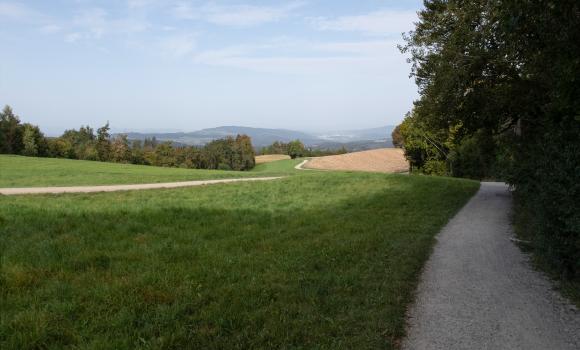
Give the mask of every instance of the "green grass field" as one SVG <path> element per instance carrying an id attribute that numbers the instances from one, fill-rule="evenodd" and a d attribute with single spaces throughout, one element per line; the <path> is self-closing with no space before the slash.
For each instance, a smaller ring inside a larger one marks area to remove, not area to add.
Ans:
<path id="1" fill-rule="evenodd" d="M 241 183 L 177 189 L 85 194 L 0 197 L 0 349 L 133 349 L 250 349 L 394 349 L 404 331 L 406 308 L 412 299 L 420 271 L 429 254 L 437 232 L 478 189 L 477 182 L 434 177 L 356 173 L 294 171 L 295 160 L 262 166 L 247 174 L 285 173 L 291 175 L 281 180 L 257 183 Z M 177 169 L 141 168 L 144 172 L 155 171 L 159 179 L 172 176 Z M 81 162 L 70 167 L 81 168 L 86 164 L 109 169 L 109 164 Z M 4 157 L 2 171 L 10 160 Z M 140 177 L 132 167 L 130 174 Z"/>
<path id="2" fill-rule="evenodd" d="M 53 186 L 97 185 L 120 184 L 132 184 L 170 182 L 241 177 L 256 176 L 247 172 L 167 168 L 140 165 L 109 163 L 63 159 L 43 158 L 36 158 L 8 155 L 0 155 L 0 187 L 30 187 Z"/>
<path id="3" fill-rule="evenodd" d="M 250 172 L 259 173 L 263 173 L 284 175 L 295 174 L 302 172 L 303 171 L 295 169 L 295 166 L 301 163 L 305 158 L 301 158 L 297 159 L 292 159 L 276 161 L 268 163 L 259 164 Z"/>

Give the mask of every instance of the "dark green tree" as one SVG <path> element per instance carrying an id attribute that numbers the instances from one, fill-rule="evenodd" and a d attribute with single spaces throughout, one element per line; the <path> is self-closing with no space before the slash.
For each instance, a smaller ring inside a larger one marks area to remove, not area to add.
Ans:
<path id="1" fill-rule="evenodd" d="M 253 145 L 250 137 L 246 135 L 237 135 L 235 142 L 237 151 L 239 154 L 240 161 L 240 165 L 239 170 L 249 170 L 255 168 L 255 153 Z"/>
<path id="2" fill-rule="evenodd" d="M 96 150 L 98 156 L 98 160 L 103 161 L 108 161 L 110 158 L 111 147 L 110 136 L 110 132 L 109 134 L 110 128 L 108 121 L 105 125 L 97 130 Z"/>
<path id="3" fill-rule="evenodd" d="M 11 154 L 20 154 L 23 148 L 22 138 L 24 133 L 23 127 L 20 123 L 19 117 L 14 114 L 12 109 L 10 106 L 6 105 L 0 114 L 0 153 Z"/>
<path id="4" fill-rule="evenodd" d="M 480 178 L 484 177 L 501 176 L 514 186 L 516 201 L 516 217 L 541 257 L 566 278 L 580 279 L 580 186 L 577 180 L 580 167 L 580 91 L 578 82 L 580 77 L 580 4 L 577 0 L 512 0 L 472 0 L 426 0 L 415 29 L 407 37 L 407 44 L 401 50 L 408 54 L 413 65 L 412 72 L 419 88 L 420 97 L 415 103 L 413 113 L 420 130 L 437 144 L 444 144 L 446 156 L 441 155 L 437 161 L 446 160 L 448 171 L 456 175 Z M 404 136 L 405 148 L 411 147 Z"/>
<path id="5" fill-rule="evenodd" d="M 306 152 L 306 150 L 304 144 L 299 140 L 295 140 L 288 143 L 287 154 L 293 159 L 304 156 Z"/>

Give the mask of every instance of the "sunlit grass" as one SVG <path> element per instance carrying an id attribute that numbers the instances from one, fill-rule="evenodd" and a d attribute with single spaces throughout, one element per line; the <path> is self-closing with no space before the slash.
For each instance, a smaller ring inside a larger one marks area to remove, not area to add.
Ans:
<path id="1" fill-rule="evenodd" d="M 9 155 L 0 155 L 0 187 L 28 187 L 51 186 L 96 185 L 121 184 L 131 184 L 169 182 L 209 179 L 246 177 L 253 176 L 247 172 L 168 168 L 150 166 L 63 159 L 26 157 Z"/>
<path id="2" fill-rule="evenodd" d="M 405 311 L 416 285 L 419 273 L 430 252 L 434 235 L 477 189 L 478 184 L 470 181 L 413 176 L 319 172 L 300 172 L 293 176 L 271 182 L 216 185 L 207 187 L 95 194 L 0 197 L 0 348 L 5 349 L 72 348 L 235 349 L 261 348 L 308 349 L 392 349 L 403 333 Z M 295 161 L 282 161 L 251 173 L 292 172 Z"/>

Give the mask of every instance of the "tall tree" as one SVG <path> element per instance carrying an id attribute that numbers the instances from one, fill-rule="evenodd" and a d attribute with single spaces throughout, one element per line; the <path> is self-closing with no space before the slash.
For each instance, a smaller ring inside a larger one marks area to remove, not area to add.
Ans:
<path id="1" fill-rule="evenodd" d="M 12 109 L 10 106 L 6 105 L 0 114 L 0 153 L 15 154 L 19 154 L 22 150 L 23 146 L 22 141 L 23 131 L 23 127 L 20 123 L 19 117 L 14 114 Z"/>
<path id="2" fill-rule="evenodd" d="M 415 29 L 407 37 L 407 45 L 401 50 L 411 55 L 412 70 L 421 94 L 412 111 L 415 121 L 412 126 L 426 132 L 444 146 L 455 175 L 473 176 L 472 168 L 481 171 L 477 176 L 501 175 L 514 186 L 518 215 L 538 250 L 563 275 L 580 278 L 580 218 L 578 172 L 580 168 L 580 90 L 578 82 L 580 77 L 580 3 L 576 0 L 490 0 L 426 0 Z M 405 148 L 409 147 L 405 136 Z"/>
<path id="3" fill-rule="evenodd" d="M 110 132 L 109 134 L 110 128 L 108 121 L 105 125 L 97 130 L 97 141 L 96 148 L 98 156 L 98 160 L 103 161 L 108 161 L 110 158 L 111 145 L 110 140 Z"/>
<path id="4" fill-rule="evenodd" d="M 23 139 L 23 147 L 22 154 L 28 156 L 38 156 L 38 147 L 34 131 L 31 124 L 27 124 L 24 126 Z"/>
<path id="5" fill-rule="evenodd" d="M 250 137 L 246 135 L 237 135 L 236 140 L 235 140 L 238 151 L 240 155 L 240 166 L 239 170 L 249 170 L 255 167 L 255 152 Z"/>
<path id="6" fill-rule="evenodd" d="M 113 140 L 111 144 L 111 151 L 110 156 L 112 161 L 122 163 L 128 163 L 131 159 L 131 151 L 129 147 L 129 143 L 126 135 L 117 135 Z"/>

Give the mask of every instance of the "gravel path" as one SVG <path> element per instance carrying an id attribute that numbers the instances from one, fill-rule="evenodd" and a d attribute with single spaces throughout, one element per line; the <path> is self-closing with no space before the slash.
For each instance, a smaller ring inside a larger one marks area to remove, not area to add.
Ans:
<path id="1" fill-rule="evenodd" d="M 506 186 L 499 183 L 482 183 L 480 191 L 448 224 L 438 236 L 438 242 L 431 257 L 426 266 L 419 287 L 416 303 L 410 311 L 408 336 L 403 343 L 403 349 L 415 350 L 428 349 L 506 349 L 539 350 L 580 349 L 580 311 L 566 302 L 551 287 L 550 281 L 544 276 L 531 268 L 527 256 L 509 240 L 513 235 L 510 223 L 511 196 Z"/>
<path id="2" fill-rule="evenodd" d="M 135 190 L 174 188 L 197 186 L 214 184 L 240 182 L 259 181 L 268 181 L 283 178 L 281 177 L 261 177 L 257 178 L 226 179 L 210 180 L 206 180 L 179 182 L 144 184 L 120 185 L 92 186 L 58 187 L 41 187 L 19 188 L 0 188 L 0 195 L 6 195 L 41 194 L 81 193 L 108 192 Z"/>
<path id="3" fill-rule="evenodd" d="M 304 160 L 300 163 L 294 167 L 295 169 L 300 170 L 312 170 L 314 169 L 309 169 L 304 167 L 309 160 L 307 159 L 305 160 Z"/>

